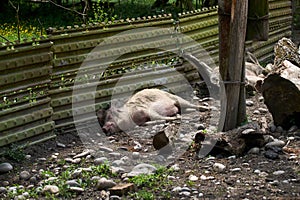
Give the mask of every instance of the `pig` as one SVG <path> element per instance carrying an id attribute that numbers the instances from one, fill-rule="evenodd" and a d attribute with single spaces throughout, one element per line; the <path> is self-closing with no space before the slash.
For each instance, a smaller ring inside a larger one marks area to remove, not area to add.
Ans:
<path id="1" fill-rule="evenodd" d="M 116 108 L 112 107 L 105 111 L 100 109 L 97 113 L 97 116 L 100 124 L 104 132 L 109 135 L 122 131 L 121 130 L 125 131 L 133 128 L 137 125 L 139 126 L 143 125 L 147 122 L 153 120 L 166 120 L 168 121 L 178 119 L 177 114 L 181 113 L 181 109 L 188 108 L 195 108 L 201 111 L 207 111 L 210 109 L 208 107 L 199 105 L 195 105 L 180 97 L 159 89 L 145 89 L 140 91 L 135 94 L 120 108 Z"/>

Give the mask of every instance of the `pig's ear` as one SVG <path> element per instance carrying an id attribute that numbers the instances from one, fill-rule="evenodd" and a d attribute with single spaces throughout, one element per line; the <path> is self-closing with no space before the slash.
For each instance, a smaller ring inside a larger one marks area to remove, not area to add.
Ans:
<path id="1" fill-rule="evenodd" d="M 99 109 L 96 114 L 97 116 L 98 121 L 101 127 L 104 125 L 106 116 L 106 110 L 102 109 Z"/>

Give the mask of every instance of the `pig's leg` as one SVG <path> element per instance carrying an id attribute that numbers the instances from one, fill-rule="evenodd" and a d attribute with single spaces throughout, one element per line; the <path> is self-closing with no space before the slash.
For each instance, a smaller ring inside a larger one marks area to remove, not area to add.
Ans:
<path id="1" fill-rule="evenodd" d="M 202 112 L 208 111 L 210 109 L 206 106 L 198 105 L 193 104 L 182 98 L 178 96 L 172 95 L 172 97 L 170 97 L 176 101 L 175 105 L 180 108 L 194 108 L 198 109 Z"/>
<path id="2" fill-rule="evenodd" d="M 175 105 L 175 101 L 174 101 L 170 99 L 165 99 L 161 101 L 154 102 L 150 105 L 148 110 L 148 114 L 151 120 L 174 120 L 179 118 L 175 115 L 179 113 L 179 108 Z"/>

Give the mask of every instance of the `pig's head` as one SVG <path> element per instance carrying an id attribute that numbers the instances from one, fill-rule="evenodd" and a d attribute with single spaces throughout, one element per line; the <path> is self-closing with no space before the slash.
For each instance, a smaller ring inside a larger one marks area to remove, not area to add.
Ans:
<path id="1" fill-rule="evenodd" d="M 102 109 L 101 109 L 97 111 L 97 115 L 98 121 L 100 125 L 101 126 L 104 133 L 108 135 L 111 135 L 115 133 L 120 131 L 120 129 L 117 124 L 116 120 L 118 117 L 118 111 L 117 109 L 109 108 L 108 110 Z"/>

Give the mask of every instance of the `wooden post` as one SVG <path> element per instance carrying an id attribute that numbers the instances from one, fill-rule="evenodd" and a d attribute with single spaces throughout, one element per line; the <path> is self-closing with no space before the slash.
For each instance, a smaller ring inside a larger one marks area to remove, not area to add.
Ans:
<path id="1" fill-rule="evenodd" d="M 244 97 L 244 90 L 242 86 L 244 78 L 243 66 L 244 64 L 245 42 L 247 23 L 248 0 L 219 0 L 219 36 L 220 42 L 219 53 L 220 73 L 225 85 L 226 100 L 223 99 L 222 108 L 223 113 L 226 109 L 226 114 L 220 116 L 225 116 L 225 122 L 223 130 L 226 131 L 236 128 L 239 124 L 245 118 L 239 112 L 245 112 L 245 108 Z"/>

